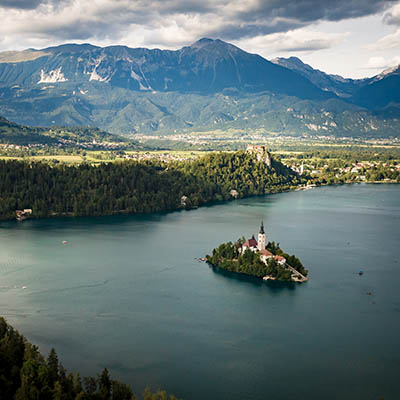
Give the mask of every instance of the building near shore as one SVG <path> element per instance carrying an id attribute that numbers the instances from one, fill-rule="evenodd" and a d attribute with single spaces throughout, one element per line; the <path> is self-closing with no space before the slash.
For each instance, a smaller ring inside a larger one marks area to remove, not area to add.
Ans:
<path id="1" fill-rule="evenodd" d="M 255 252 L 256 251 L 258 251 L 258 245 L 257 241 L 253 234 L 253 236 L 244 243 L 243 242 L 242 249 L 242 253 L 243 253 L 248 249 Z"/>
<path id="2" fill-rule="evenodd" d="M 258 241 L 256 240 L 254 235 L 249 239 L 242 244 L 241 251 L 242 255 L 247 249 L 249 249 L 254 252 L 258 252 L 260 256 L 261 261 L 267 264 L 269 260 L 273 258 L 279 266 L 285 267 L 286 263 L 286 259 L 282 256 L 273 254 L 268 250 L 266 250 L 266 236 L 263 222 L 262 220 L 260 227 L 258 235 Z"/>
<path id="3" fill-rule="evenodd" d="M 27 218 L 32 214 L 32 209 L 24 209 L 22 210 L 16 210 L 16 218 L 18 221 L 22 221 L 26 219 Z"/>

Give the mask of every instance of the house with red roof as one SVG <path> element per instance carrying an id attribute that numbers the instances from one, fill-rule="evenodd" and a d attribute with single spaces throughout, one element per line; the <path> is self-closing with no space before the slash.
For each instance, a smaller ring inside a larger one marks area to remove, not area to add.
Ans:
<path id="1" fill-rule="evenodd" d="M 254 252 L 265 250 L 266 244 L 266 236 L 264 230 L 263 222 L 261 222 L 260 230 L 258 236 L 258 241 L 255 239 L 254 235 L 244 243 L 243 243 L 241 251 L 243 254 L 246 249 L 249 249 Z"/>
<path id="2" fill-rule="evenodd" d="M 247 249 L 249 249 L 254 252 L 258 250 L 258 243 L 254 236 L 254 234 L 251 239 L 248 239 L 245 243 L 244 242 L 242 246 L 242 250 L 243 254 Z"/>
<path id="3" fill-rule="evenodd" d="M 265 249 L 264 249 L 260 251 L 259 252 L 261 261 L 262 261 L 266 264 L 267 264 L 267 260 L 275 256 L 269 251 Z"/>
<path id="4" fill-rule="evenodd" d="M 286 262 L 286 259 L 284 257 L 277 255 L 275 255 L 274 258 L 277 263 L 282 266 L 284 266 Z"/>

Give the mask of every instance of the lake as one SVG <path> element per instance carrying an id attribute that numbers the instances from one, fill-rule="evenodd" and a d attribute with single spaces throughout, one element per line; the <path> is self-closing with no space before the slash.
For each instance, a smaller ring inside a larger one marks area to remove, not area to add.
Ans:
<path id="1" fill-rule="evenodd" d="M 399 399 L 400 349 L 399 341 L 400 323 L 400 185 L 360 184 L 317 188 L 313 190 L 278 194 L 235 201 L 196 210 L 153 215 L 13 221 L 0 223 L 0 314 L 45 353 L 54 346 L 66 369 L 80 370 L 81 375 L 94 375 L 106 366 L 114 378 L 130 383 L 134 391 L 141 392 L 144 387 L 160 388 L 186 399 L 316 399 Z M 216 270 L 194 259 L 209 253 L 220 243 L 257 233 L 263 219 L 268 239 L 278 241 L 284 250 L 299 257 L 309 272 L 310 281 L 303 284 L 268 282 Z"/>

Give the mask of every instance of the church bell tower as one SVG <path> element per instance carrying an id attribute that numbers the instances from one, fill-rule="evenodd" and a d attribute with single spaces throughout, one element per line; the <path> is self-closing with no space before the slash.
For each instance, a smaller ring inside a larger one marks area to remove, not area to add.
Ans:
<path id="1" fill-rule="evenodd" d="M 265 236 L 263 221 L 261 223 L 260 230 L 258 236 L 258 250 L 260 251 L 265 249 L 266 247 L 266 234 Z"/>

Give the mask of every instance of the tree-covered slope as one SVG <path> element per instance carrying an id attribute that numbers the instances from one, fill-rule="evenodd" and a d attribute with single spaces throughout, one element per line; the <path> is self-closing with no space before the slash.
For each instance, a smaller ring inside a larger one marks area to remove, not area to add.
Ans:
<path id="1" fill-rule="evenodd" d="M 29 342 L 16 330 L 6 322 L 4 318 L 0 317 L 0 400 L 7 400 L 137 400 L 138 398 L 128 385 L 111 378 L 106 368 L 95 377 L 81 377 L 79 372 L 68 372 L 59 361 L 56 351 L 52 349 L 47 358 L 42 355 L 37 347 Z M 141 398 L 145 400 L 177 400 L 173 395 L 168 396 L 164 391 L 153 393 L 147 388 Z"/>
<path id="2" fill-rule="evenodd" d="M 57 215 L 107 215 L 123 213 L 143 213 L 175 210 L 183 207 L 192 208 L 214 201 L 228 200 L 232 198 L 232 190 L 236 191 L 235 197 L 242 197 L 280 191 L 297 185 L 300 179 L 296 174 L 278 161 L 272 160 L 271 168 L 257 160 L 255 156 L 242 151 L 235 153 L 213 153 L 192 161 L 168 163 L 147 163 L 127 162 L 92 166 L 85 164 L 74 166 L 59 165 L 54 167 L 41 163 L 26 163 L 14 161 L 0 161 L 0 217 L 5 219 L 14 218 L 16 209 L 32 208 L 33 212 L 32 217 L 45 217 Z"/>
<path id="3" fill-rule="evenodd" d="M 400 131 L 400 120 L 395 109 L 391 118 L 339 99 L 320 101 L 303 100 L 293 96 L 277 95 L 269 92 L 245 94 L 234 89 L 208 95 L 173 92 L 137 92 L 126 89 L 116 88 L 97 82 L 80 87 L 81 92 L 70 95 L 75 89 L 66 83 L 61 87 L 48 88 L 39 94 L 35 91 L 26 91 L 23 97 L 14 96 L 14 109 L 10 110 L 7 100 L 0 96 L 0 110 L 7 109 L 9 119 L 26 125 L 37 126 L 84 126 L 90 124 L 118 135 L 131 133 L 164 134 L 233 128 L 245 131 L 254 130 L 267 134 L 301 135 L 320 136 L 327 135 L 340 136 L 371 137 L 398 136 Z"/>

